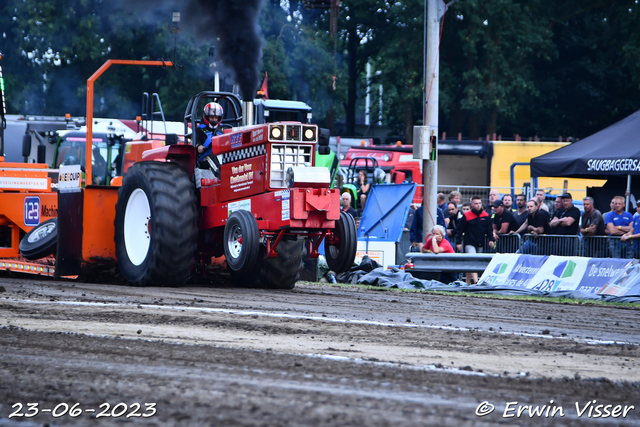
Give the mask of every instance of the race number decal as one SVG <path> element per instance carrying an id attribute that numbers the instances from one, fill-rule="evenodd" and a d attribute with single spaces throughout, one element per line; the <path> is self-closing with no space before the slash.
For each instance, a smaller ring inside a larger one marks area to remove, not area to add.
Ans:
<path id="1" fill-rule="evenodd" d="M 30 197 L 25 197 L 24 202 L 24 222 L 25 226 L 37 226 L 40 222 L 40 211 L 41 203 L 39 197 L 32 196 Z"/>

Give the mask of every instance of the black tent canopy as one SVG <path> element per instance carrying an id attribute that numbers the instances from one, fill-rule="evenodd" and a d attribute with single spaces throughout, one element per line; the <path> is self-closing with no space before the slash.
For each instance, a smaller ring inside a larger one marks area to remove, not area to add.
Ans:
<path id="1" fill-rule="evenodd" d="M 603 179 L 631 175 L 640 175 L 640 110 L 622 120 L 586 138 L 562 148 L 531 159 L 530 168 L 532 177 L 565 177 Z"/>

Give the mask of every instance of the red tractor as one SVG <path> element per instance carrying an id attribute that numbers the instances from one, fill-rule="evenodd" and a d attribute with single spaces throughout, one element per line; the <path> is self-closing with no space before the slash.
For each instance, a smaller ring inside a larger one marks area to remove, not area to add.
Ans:
<path id="1" fill-rule="evenodd" d="M 188 104 L 184 119 L 184 137 L 168 135 L 160 140 L 144 139 L 127 143 L 124 161 L 125 172 L 115 207 L 115 256 L 123 276 L 131 284 L 139 286 L 156 285 L 174 286 L 184 284 L 197 264 L 207 266 L 214 257 L 224 256 L 233 279 L 240 284 L 272 288 L 294 288 L 305 259 L 318 257 L 319 245 L 323 243 L 328 266 L 337 273 L 349 270 L 355 258 L 357 239 L 354 219 L 341 211 L 339 190 L 330 188 L 328 169 L 314 167 L 316 143 L 321 152 L 328 148 L 328 140 L 320 140 L 317 125 L 294 122 L 255 124 L 246 114 L 252 110 L 250 103 L 243 104 L 233 93 L 202 92 L 192 98 Z M 195 135 L 204 105 L 212 101 L 224 106 L 224 133 L 211 138 L 211 154 L 198 160 Z"/>
<path id="2" fill-rule="evenodd" d="M 27 170 L 21 164 L 4 164 L 0 174 L 0 258 L 0 269 L 65 277 L 96 274 L 117 263 L 124 279 L 135 286 L 179 286 L 224 255 L 233 279 L 243 285 L 292 289 L 306 260 L 317 258 L 320 245 L 324 243 L 325 255 L 330 268 L 336 272 L 346 271 L 354 261 L 357 243 L 355 222 L 351 216 L 341 212 L 339 190 L 330 189 L 328 168 L 314 168 L 316 144 L 321 154 L 329 150 L 329 137 L 319 137 L 317 125 L 295 122 L 253 124 L 251 103 L 243 106 L 236 94 L 203 92 L 193 97 L 187 107 L 181 134 L 164 126 L 163 133 L 145 132 L 128 143 L 106 167 L 105 180 L 93 180 L 95 170 L 102 170 L 92 156 L 96 142 L 93 136 L 93 84 L 111 65 L 172 66 L 168 61 L 109 60 L 87 80 L 87 126 L 84 151 L 85 163 L 60 166 L 59 170 L 48 170 L 45 165 L 35 165 Z M 200 114 L 205 104 L 214 101 L 225 106 L 225 132 L 211 139 L 211 154 L 199 159 L 195 145 Z M 55 265 L 50 261 L 30 261 L 55 252 Z M 107 146 L 115 145 L 114 138 L 108 139 Z M 41 218 L 57 217 L 41 224 Z M 29 232 L 20 243 L 19 238 L 23 232 Z"/>

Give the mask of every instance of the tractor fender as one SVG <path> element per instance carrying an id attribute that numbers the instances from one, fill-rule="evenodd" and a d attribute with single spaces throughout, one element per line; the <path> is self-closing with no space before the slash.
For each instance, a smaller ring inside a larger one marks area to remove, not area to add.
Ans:
<path id="1" fill-rule="evenodd" d="M 196 150 L 194 146 L 185 144 L 176 144 L 174 145 L 170 145 L 145 151 L 142 155 L 142 161 L 151 161 L 170 162 L 178 164 L 188 174 L 190 179 L 193 180 L 196 157 Z"/>

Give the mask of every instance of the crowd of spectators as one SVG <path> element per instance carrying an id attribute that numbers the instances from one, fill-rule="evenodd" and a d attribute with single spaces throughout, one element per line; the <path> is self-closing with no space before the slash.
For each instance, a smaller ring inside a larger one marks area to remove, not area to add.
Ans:
<path id="1" fill-rule="evenodd" d="M 479 196 L 473 196 L 470 201 L 462 204 L 461 195 L 456 191 L 450 192 L 447 203 L 444 193 L 438 194 L 437 223 L 442 229 L 438 228 L 438 244 L 423 245 L 422 234 L 422 207 L 418 208 L 410 232 L 413 250 L 425 252 L 454 252 L 477 253 L 491 251 L 496 244 L 500 249 L 501 239 L 506 241 L 513 236 L 519 238 L 513 252 L 546 255 L 576 255 L 583 242 L 581 254 L 588 257 L 638 258 L 640 254 L 640 201 L 638 201 L 635 216 L 624 210 L 625 198 L 617 195 L 611 200 L 610 211 L 603 214 L 595 207 L 593 197 L 583 198 L 584 213 L 574 205 L 572 194 L 566 192 L 557 197 L 550 215 L 548 206 L 544 202 L 546 195 L 543 190 L 538 190 L 533 198 L 527 201 L 524 194 L 516 194 L 515 201 L 510 193 L 501 198 L 498 190 L 491 190 L 486 202 Z M 427 241 L 436 235 L 436 228 L 426 235 Z M 468 281 L 472 284 L 476 278 L 469 274 Z M 439 244 L 442 239 L 446 240 L 446 244 Z"/>
<path id="2" fill-rule="evenodd" d="M 596 208 L 593 197 L 583 198 L 583 213 L 574 205 L 572 195 L 567 192 L 557 196 L 551 210 L 545 202 L 547 195 L 540 188 L 530 200 L 523 194 L 501 196 L 498 190 L 492 188 L 486 200 L 477 195 L 463 202 L 461 193 L 453 190 L 446 197 L 444 193 L 437 194 L 436 223 L 438 227 L 423 235 L 423 206 L 418 207 L 414 212 L 410 233 L 412 251 L 425 252 L 455 252 L 478 253 L 490 251 L 497 247 L 499 251 L 546 255 L 576 255 L 580 246 L 582 256 L 591 257 L 640 258 L 640 200 L 634 215 L 624 210 L 625 200 L 623 196 L 615 196 L 611 201 L 608 212 L 602 213 Z M 370 191 L 371 185 L 361 170 L 358 177 L 357 194 L 355 200 L 347 190 L 341 196 L 342 210 L 357 219 L 360 215 Z M 437 232 L 439 236 L 435 243 L 426 244 Z M 353 209 L 353 200 L 359 208 Z M 473 282 L 476 278 L 472 276 L 469 280 Z M 513 246 L 509 241 L 517 243 Z"/>

